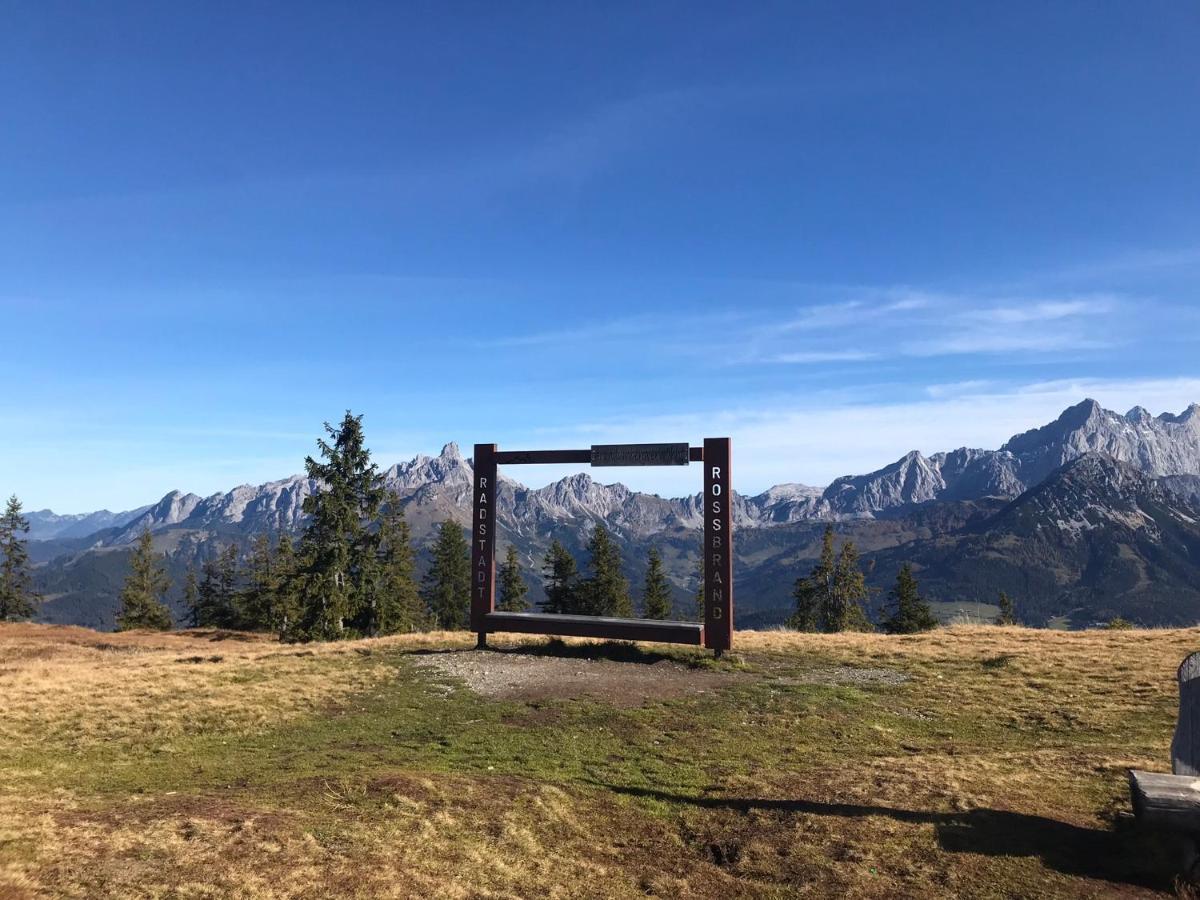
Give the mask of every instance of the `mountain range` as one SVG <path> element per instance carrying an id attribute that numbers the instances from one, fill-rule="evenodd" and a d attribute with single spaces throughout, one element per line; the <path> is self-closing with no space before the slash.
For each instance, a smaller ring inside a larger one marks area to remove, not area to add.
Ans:
<path id="1" fill-rule="evenodd" d="M 1121 615 L 1144 624 L 1193 624 L 1200 618 L 1200 405 L 1155 417 L 1139 406 L 1122 415 L 1087 400 L 1065 410 L 1055 421 L 1015 436 L 997 450 L 962 448 L 929 456 L 913 451 L 871 474 L 840 477 L 824 488 L 784 483 L 755 496 L 734 495 L 739 624 L 776 625 L 788 615 L 792 581 L 810 567 L 827 522 L 860 547 L 878 605 L 899 564 L 911 561 L 925 593 L 946 615 L 962 609 L 985 614 L 1001 589 L 1015 598 L 1019 616 L 1031 625 L 1064 620 L 1076 626 Z M 257 486 L 245 485 L 208 497 L 174 491 L 151 505 L 128 511 L 58 516 L 47 510 L 32 513 L 31 547 L 46 620 L 111 627 L 131 543 L 148 528 L 178 582 L 187 567 L 210 557 L 231 541 L 244 545 L 257 533 L 298 532 L 303 526 L 302 500 L 317 486 L 304 476 L 295 476 Z M 590 524 L 604 521 L 622 547 L 632 584 L 639 584 L 650 544 L 662 550 L 680 616 L 691 612 L 696 577 L 700 519 L 699 496 L 670 499 L 601 483 L 581 472 L 535 490 L 503 476 L 497 496 L 502 540 L 517 546 L 534 599 L 540 596 L 540 559 L 555 537 L 582 558 Z M 468 520 L 472 469 L 455 444 L 447 444 L 436 458 L 422 455 L 384 470 L 384 483 L 400 495 L 421 553 L 427 549 L 435 524 L 446 518 Z"/>

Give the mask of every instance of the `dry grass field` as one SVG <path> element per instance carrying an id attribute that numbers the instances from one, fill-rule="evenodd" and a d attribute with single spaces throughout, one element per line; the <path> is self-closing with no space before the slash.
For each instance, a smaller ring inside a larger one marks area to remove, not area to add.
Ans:
<path id="1" fill-rule="evenodd" d="M 694 649 L 513 640 L 476 654 L 467 635 L 446 633 L 321 645 L 281 645 L 253 636 L 227 633 L 109 634 L 52 626 L 0 625 L 0 897 L 400 897 L 1169 896 L 1175 892 L 1171 840 L 1141 833 L 1127 824 L 1126 768 L 1166 769 L 1175 712 L 1174 669 L 1200 642 L 1200 630 L 1071 633 L 962 626 L 914 637 L 739 633 L 735 657 L 717 663 Z"/>

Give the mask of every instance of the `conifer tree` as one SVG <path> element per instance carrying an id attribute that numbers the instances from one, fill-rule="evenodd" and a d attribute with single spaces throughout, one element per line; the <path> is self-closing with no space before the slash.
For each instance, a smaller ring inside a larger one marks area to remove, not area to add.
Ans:
<path id="1" fill-rule="evenodd" d="M 231 543 L 213 558 L 205 562 L 202 568 L 203 577 L 199 586 L 199 607 L 196 622 L 199 627 L 216 628 L 237 628 L 242 624 L 239 609 L 238 582 L 239 578 L 237 545 Z"/>
<path id="2" fill-rule="evenodd" d="M 37 597 L 33 592 L 26 545 L 27 540 L 18 536 L 29 531 L 29 524 L 22 514 L 22 503 L 13 495 L 8 499 L 4 513 L 0 520 L 0 599 L 0 620 L 29 618 L 34 614 Z"/>
<path id="3" fill-rule="evenodd" d="M 148 529 L 144 529 L 131 558 L 131 570 L 120 592 L 120 606 L 116 621 L 118 630 L 142 629 L 169 630 L 172 626 L 172 617 L 162 598 L 171 584 L 152 546 L 152 537 Z"/>
<path id="4" fill-rule="evenodd" d="M 415 578 L 415 562 L 411 539 L 411 530 L 406 520 L 399 496 L 392 491 L 380 522 L 380 557 L 378 587 L 373 608 L 374 612 L 367 634 L 385 634 L 416 631 L 425 626 L 424 607 Z"/>
<path id="5" fill-rule="evenodd" d="M 431 566 L 424 576 L 422 593 L 430 616 L 436 628 L 451 630 L 467 629 L 469 621 L 471 578 L 468 547 L 462 527 L 448 520 L 441 523 L 433 550 Z"/>
<path id="6" fill-rule="evenodd" d="M 793 591 L 795 611 L 788 621 L 788 627 L 801 631 L 815 632 L 825 629 L 829 611 L 833 606 L 834 583 L 836 568 L 835 538 L 833 526 L 827 525 L 823 534 L 821 553 L 817 564 L 808 575 L 797 579 Z"/>
<path id="7" fill-rule="evenodd" d="M 581 603 L 583 614 L 603 616 L 631 617 L 633 613 L 628 583 L 621 571 L 621 558 L 619 549 L 603 523 L 596 523 L 588 543 L 589 559 L 589 576 L 581 586 Z"/>
<path id="8" fill-rule="evenodd" d="M 543 576 L 544 590 L 546 598 L 542 606 L 544 612 L 554 614 L 574 614 L 580 612 L 578 601 L 579 588 L 577 563 L 573 556 L 556 538 L 552 543 L 543 560 Z"/>
<path id="9" fill-rule="evenodd" d="M 506 554 L 505 560 L 500 569 L 499 576 L 499 589 L 498 608 L 503 611 L 514 612 L 528 611 L 530 605 L 526 597 L 529 589 L 521 575 L 518 556 L 515 546 L 509 543 Z"/>
<path id="10" fill-rule="evenodd" d="M 283 640 L 294 637 L 299 614 L 301 591 L 300 587 L 302 575 L 291 537 L 281 531 L 278 536 L 275 552 L 275 568 L 278 578 L 276 592 L 272 600 L 270 620 L 272 629 Z"/>
<path id="11" fill-rule="evenodd" d="M 701 553 L 697 567 L 698 576 L 697 589 L 695 594 L 696 616 L 697 620 L 703 622 L 705 619 L 705 584 L 704 557 Z"/>
<path id="12" fill-rule="evenodd" d="M 308 639 L 325 640 L 343 638 L 348 623 L 360 616 L 366 597 L 377 576 L 378 536 L 367 526 L 376 519 L 384 494 L 381 479 L 363 440 L 362 418 L 347 411 L 338 428 L 324 423 L 329 440 L 317 439 L 322 462 L 307 456 L 305 463 L 307 475 L 320 486 L 304 500 L 303 509 L 310 517 L 301 542 L 300 555 L 303 562 L 301 613 L 296 634 Z"/>
<path id="13" fill-rule="evenodd" d="M 1000 591 L 998 600 L 999 612 L 995 620 L 995 625 L 1009 626 L 1017 624 L 1015 616 L 1015 606 L 1013 602 L 1006 592 Z"/>
<path id="14" fill-rule="evenodd" d="M 187 610 L 189 627 L 198 627 L 201 612 L 200 597 L 196 572 L 194 566 L 189 565 L 186 573 L 183 590 L 183 605 Z"/>
<path id="15" fill-rule="evenodd" d="M 920 596 L 917 581 L 913 575 L 910 564 L 905 563 L 899 571 L 896 583 L 890 595 L 894 605 L 890 615 L 883 623 L 884 630 L 891 634 L 910 634 L 933 629 L 937 626 L 937 621 L 928 603 Z"/>
<path id="16" fill-rule="evenodd" d="M 846 540 L 841 547 L 834 573 L 833 603 L 826 616 L 825 630 L 830 632 L 847 631 L 873 631 L 874 627 L 868 619 L 863 605 L 869 597 L 864 575 L 859 566 L 857 549 L 852 541 Z"/>
<path id="17" fill-rule="evenodd" d="M 857 551 L 852 541 L 845 541 L 839 551 L 835 546 L 835 535 L 832 525 L 828 525 L 823 533 L 821 554 L 818 561 L 809 574 L 796 580 L 793 592 L 795 610 L 788 622 L 788 626 L 798 630 L 832 632 L 849 630 L 868 631 L 873 629 L 863 606 L 869 595 L 864 576 L 859 566 Z"/>
<path id="18" fill-rule="evenodd" d="M 643 606 L 645 619 L 668 619 L 672 607 L 670 586 L 664 571 L 660 552 L 655 546 L 649 550 L 648 565 L 643 591 Z"/>
<path id="19" fill-rule="evenodd" d="M 273 630 L 273 608 L 280 585 L 280 579 L 276 564 L 277 560 L 268 534 L 264 532 L 257 534 L 250 546 L 245 577 L 246 584 L 238 594 L 236 605 L 240 627 L 254 631 Z"/>

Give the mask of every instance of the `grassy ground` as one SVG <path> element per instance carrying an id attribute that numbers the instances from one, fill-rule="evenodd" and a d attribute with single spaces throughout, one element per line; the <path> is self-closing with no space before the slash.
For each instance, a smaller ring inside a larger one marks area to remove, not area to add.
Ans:
<path id="1" fill-rule="evenodd" d="M 1066 633 L 985 627 L 956 627 L 913 638 L 739 633 L 736 658 L 718 663 L 691 649 L 510 642 L 493 654 L 473 654 L 466 635 L 440 634 L 316 646 L 286 646 L 230 634 L 112 635 L 52 626 L 0 626 L 0 898 L 67 897 L 594 896 L 1144 896 L 1172 894 L 1172 842 L 1139 833 L 1117 818 L 1127 807 L 1126 768 L 1166 769 L 1175 713 L 1174 668 L 1200 641 L 1200 630 Z"/>

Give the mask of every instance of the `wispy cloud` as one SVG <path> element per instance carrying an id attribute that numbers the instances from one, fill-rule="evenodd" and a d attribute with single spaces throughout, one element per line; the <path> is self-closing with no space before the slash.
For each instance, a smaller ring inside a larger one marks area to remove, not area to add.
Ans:
<path id="1" fill-rule="evenodd" d="M 830 350 L 828 351 L 807 351 L 783 353 L 764 361 L 785 364 L 805 364 L 831 362 L 850 362 L 874 359 L 878 358 L 878 354 L 870 352 L 853 350 Z"/>
<path id="2" fill-rule="evenodd" d="M 1035 301 L 1019 305 L 1002 305 L 980 308 L 963 314 L 963 318 L 990 324 L 1012 325 L 1054 321 L 1083 316 L 1098 315 L 1112 311 L 1116 299 L 1106 294 L 1086 299 Z"/>
<path id="3" fill-rule="evenodd" d="M 1007 354 L 1031 357 L 1066 351 L 1094 351 L 1114 346 L 1107 319 L 1122 312 L 1123 298 L 1110 294 L 1063 297 L 991 297 L 900 288 L 859 288 L 857 297 L 787 309 L 735 307 L 685 315 L 629 316 L 583 323 L 567 328 L 502 334 L 476 343 L 494 348 L 557 347 L 582 356 L 601 346 L 607 351 L 615 345 L 648 358 L 669 351 L 705 356 L 736 366 L 877 362 L 881 360 L 975 354 Z"/>
<path id="4" fill-rule="evenodd" d="M 981 302 L 968 297 L 953 298 L 945 303 L 946 311 L 920 339 L 903 342 L 900 351 L 907 355 L 924 357 L 971 354 L 1017 353 L 1022 354 L 1099 350 L 1113 346 L 1114 342 L 1098 320 L 1116 311 L 1121 301 L 1113 295 L 1103 294 L 1076 298 L 1034 298 Z"/>

